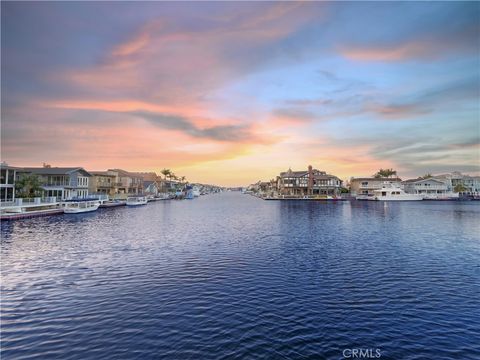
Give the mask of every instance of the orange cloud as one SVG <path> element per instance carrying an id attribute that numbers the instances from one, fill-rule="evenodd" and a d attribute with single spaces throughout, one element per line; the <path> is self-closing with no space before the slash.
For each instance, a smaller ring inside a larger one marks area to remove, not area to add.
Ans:
<path id="1" fill-rule="evenodd" d="M 441 37 L 436 37 L 432 35 L 404 42 L 399 44 L 372 46 L 358 46 L 352 45 L 339 47 L 340 54 L 352 60 L 361 61 L 384 61 L 388 62 L 415 59 L 433 59 L 450 54 L 456 55 L 460 52 L 478 52 L 478 47 L 472 47 L 472 41 L 478 41 L 479 24 L 465 28 L 461 31 L 445 34 Z"/>
<path id="2" fill-rule="evenodd" d="M 411 116 L 425 114 L 430 112 L 430 110 L 424 107 L 417 104 L 410 104 L 391 104 L 390 105 L 374 104 L 367 105 L 366 110 L 379 114 L 386 118 L 395 119 L 409 119 Z"/>
<path id="3" fill-rule="evenodd" d="M 113 112 L 120 112 L 145 111 L 175 114 L 190 117 L 194 117 L 206 110 L 205 108 L 198 103 L 193 104 L 189 107 L 181 107 L 167 104 L 163 105 L 142 101 L 128 100 L 95 101 L 87 100 L 61 100 L 59 101 L 42 101 L 37 103 L 38 106 L 62 109 L 93 110 L 97 110 Z"/>
<path id="4" fill-rule="evenodd" d="M 395 61 L 404 60 L 412 58 L 434 57 L 434 53 L 432 50 L 432 45 L 424 42 L 412 42 L 396 46 L 387 47 L 359 48 L 352 47 L 350 48 L 341 48 L 340 51 L 342 55 L 352 60 L 367 61 Z"/>

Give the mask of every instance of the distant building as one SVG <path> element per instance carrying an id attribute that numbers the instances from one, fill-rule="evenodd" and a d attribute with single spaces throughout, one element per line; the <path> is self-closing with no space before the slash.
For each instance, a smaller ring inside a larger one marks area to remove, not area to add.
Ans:
<path id="1" fill-rule="evenodd" d="M 10 166 L 4 162 L 0 164 L 0 202 L 11 202 L 15 201 L 15 190 L 16 174 L 18 168 Z"/>
<path id="2" fill-rule="evenodd" d="M 103 194 L 111 196 L 116 193 L 116 186 L 115 184 L 116 174 L 108 171 L 88 171 L 92 176 L 89 183 L 89 190 L 90 194 Z"/>
<path id="3" fill-rule="evenodd" d="M 89 179 L 91 178 L 91 174 L 81 167 L 57 167 L 43 166 L 45 167 L 25 168 L 21 168 L 17 170 L 17 175 L 28 174 L 36 175 L 39 177 L 44 194 L 45 197 L 55 197 L 59 200 L 63 200 L 75 198 L 83 198 L 88 197 L 89 191 Z"/>
<path id="4" fill-rule="evenodd" d="M 321 195 L 337 195 L 341 193 L 342 182 L 338 177 L 328 174 L 324 171 L 320 171 L 309 166 L 307 171 L 292 171 L 290 168 L 287 172 L 282 172 L 277 178 L 277 182 L 276 187 L 279 195 L 296 196 Z"/>
<path id="5" fill-rule="evenodd" d="M 366 196 L 366 197 L 374 195 L 374 191 L 382 188 L 382 185 L 386 182 L 399 185 L 401 184 L 401 178 L 382 178 L 366 177 L 364 178 L 351 178 L 350 183 L 350 192 L 352 196 Z"/>

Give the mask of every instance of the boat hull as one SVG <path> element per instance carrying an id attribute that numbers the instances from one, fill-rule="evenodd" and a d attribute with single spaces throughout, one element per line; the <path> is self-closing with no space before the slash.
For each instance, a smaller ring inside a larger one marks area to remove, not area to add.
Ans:
<path id="1" fill-rule="evenodd" d="M 139 202 L 131 203 L 127 202 L 126 205 L 127 206 L 139 206 L 146 205 L 147 203 L 147 201 L 143 202 Z"/>
<path id="2" fill-rule="evenodd" d="M 126 201 L 126 205 L 129 206 L 139 206 L 146 205 L 148 202 L 148 198 L 146 197 L 128 197 Z"/>
<path id="3" fill-rule="evenodd" d="M 96 211 L 99 207 L 99 204 L 97 204 L 97 205 L 86 208 L 65 208 L 64 211 L 65 214 L 74 214 L 90 212 Z"/>
<path id="4" fill-rule="evenodd" d="M 383 197 L 375 197 L 371 199 L 367 199 L 369 200 L 380 201 L 422 201 L 423 199 L 423 197 L 422 196 L 410 195 L 398 195 L 394 197 L 387 197 L 389 196 Z"/>

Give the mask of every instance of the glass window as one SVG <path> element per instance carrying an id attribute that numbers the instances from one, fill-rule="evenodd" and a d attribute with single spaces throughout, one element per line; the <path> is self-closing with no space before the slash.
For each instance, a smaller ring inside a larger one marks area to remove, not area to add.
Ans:
<path id="1" fill-rule="evenodd" d="M 12 188 L 8 188 L 7 191 L 7 201 L 12 201 L 13 199 L 13 190 Z"/>
<path id="2" fill-rule="evenodd" d="M 1 169 L 0 176 L 0 183 L 2 184 L 6 184 L 6 169 Z M 3 200 L 3 197 L 2 198 Z"/>
<path id="3" fill-rule="evenodd" d="M 14 184 L 14 170 L 8 170 L 8 184 Z"/>

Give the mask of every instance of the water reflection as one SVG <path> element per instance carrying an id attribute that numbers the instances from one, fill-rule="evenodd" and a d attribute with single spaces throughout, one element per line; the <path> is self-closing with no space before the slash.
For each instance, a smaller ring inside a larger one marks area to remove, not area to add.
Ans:
<path id="1" fill-rule="evenodd" d="M 2 223 L 2 359 L 56 356 L 75 359 L 120 358 L 273 358 L 340 358 L 342 348 L 365 344 L 382 348 L 386 358 L 451 358 L 453 348 L 466 359 L 480 357 L 476 344 L 480 328 L 478 291 L 480 247 L 478 222 L 480 207 L 473 203 L 396 203 L 366 202 L 264 201 L 245 195 L 229 193 L 198 198 L 193 201 L 158 202 L 136 209 L 129 208 L 109 209 L 79 216 L 60 216 Z"/>

